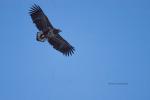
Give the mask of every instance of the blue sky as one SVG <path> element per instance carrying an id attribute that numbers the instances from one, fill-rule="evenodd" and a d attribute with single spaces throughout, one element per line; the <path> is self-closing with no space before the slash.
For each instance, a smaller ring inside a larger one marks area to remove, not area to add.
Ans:
<path id="1" fill-rule="evenodd" d="M 150 0 L 11 0 L 1 0 L 0 7 L 1 28 L 0 51 L 0 63 L 1 61 L 0 70 L 0 100 L 150 100 L 150 77 L 150 35 Z M 52 23 L 56 28 L 60 28 L 63 32 L 59 33 L 76 48 L 75 54 L 71 57 L 66 57 L 52 48 L 47 42 L 43 43 L 37 42 L 35 38 L 37 30 L 28 13 L 29 8 L 34 3 L 39 4 Z M 126 85 L 108 84 L 109 83 L 127 83 Z"/>

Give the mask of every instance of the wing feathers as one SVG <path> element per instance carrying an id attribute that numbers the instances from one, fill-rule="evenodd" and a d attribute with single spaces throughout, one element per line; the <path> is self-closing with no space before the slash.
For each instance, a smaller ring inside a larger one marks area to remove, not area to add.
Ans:
<path id="1" fill-rule="evenodd" d="M 75 49 L 74 48 L 73 46 L 72 46 L 58 34 L 55 34 L 57 35 L 53 37 L 48 39 L 48 41 L 53 47 L 54 48 L 62 53 L 66 56 L 68 56 L 74 54 Z"/>
<path id="2" fill-rule="evenodd" d="M 43 31 L 47 29 L 49 26 L 52 30 L 53 28 L 53 26 L 52 25 L 45 14 L 44 13 L 40 7 L 41 6 L 39 6 L 35 4 L 30 8 L 29 13 L 32 19 L 33 23 L 35 23 L 37 28 L 41 31 Z"/>

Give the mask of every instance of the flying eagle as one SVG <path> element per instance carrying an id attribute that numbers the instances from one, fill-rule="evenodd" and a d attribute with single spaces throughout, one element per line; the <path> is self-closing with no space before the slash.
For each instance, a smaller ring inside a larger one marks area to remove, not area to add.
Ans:
<path id="1" fill-rule="evenodd" d="M 68 43 L 64 38 L 59 35 L 59 32 L 61 32 L 61 30 L 53 27 L 47 16 L 45 15 L 42 9 L 38 5 L 34 4 L 29 11 L 29 13 L 32 19 L 33 23 L 35 23 L 36 27 L 38 28 L 39 32 L 37 32 L 36 40 L 40 42 L 43 42 L 47 40 L 53 47 L 54 48 L 62 53 L 67 56 L 71 55 L 73 54 L 75 50 L 73 46 Z"/>

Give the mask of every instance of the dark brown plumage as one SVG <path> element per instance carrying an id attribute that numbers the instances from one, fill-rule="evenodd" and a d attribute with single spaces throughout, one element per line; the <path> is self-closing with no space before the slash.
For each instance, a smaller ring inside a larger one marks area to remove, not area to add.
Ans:
<path id="1" fill-rule="evenodd" d="M 48 18 L 44 13 L 40 7 L 38 5 L 34 4 L 31 8 L 29 12 L 30 15 L 32 19 L 33 23 L 35 23 L 36 27 L 38 28 L 40 32 L 37 32 L 37 38 L 36 36 L 37 41 L 44 42 L 46 39 L 53 47 L 54 48 L 62 53 L 67 56 L 71 55 L 73 54 L 75 50 L 73 46 L 69 44 L 66 40 L 61 37 L 58 33 L 62 31 L 59 29 L 54 28 L 48 19 Z"/>

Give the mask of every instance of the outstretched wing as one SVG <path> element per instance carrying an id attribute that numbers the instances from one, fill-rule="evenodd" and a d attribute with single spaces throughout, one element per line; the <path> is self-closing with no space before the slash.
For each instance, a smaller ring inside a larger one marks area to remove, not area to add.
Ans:
<path id="1" fill-rule="evenodd" d="M 53 47 L 54 48 L 62 53 L 67 56 L 74 54 L 75 49 L 74 48 L 73 46 L 72 46 L 58 34 L 56 34 L 52 37 L 48 38 L 48 41 Z"/>
<path id="2" fill-rule="evenodd" d="M 37 28 L 41 31 L 43 31 L 47 29 L 48 27 L 52 29 L 53 29 L 53 26 L 52 25 L 45 14 L 44 13 L 40 7 L 41 6 L 39 6 L 35 4 L 34 4 L 29 11 L 29 13 L 32 19 L 33 23 L 35 23 Z"/>

